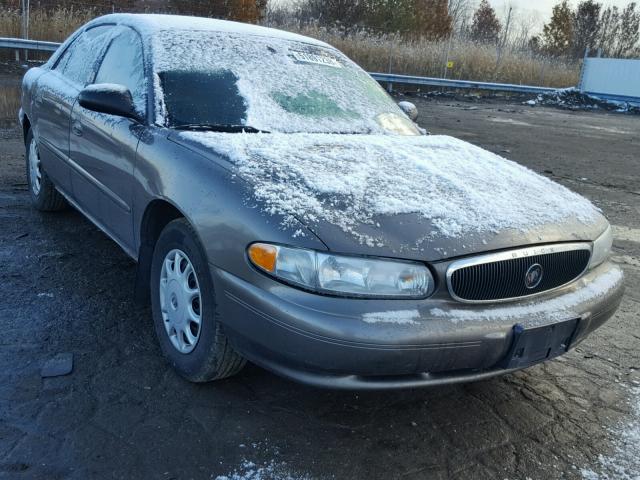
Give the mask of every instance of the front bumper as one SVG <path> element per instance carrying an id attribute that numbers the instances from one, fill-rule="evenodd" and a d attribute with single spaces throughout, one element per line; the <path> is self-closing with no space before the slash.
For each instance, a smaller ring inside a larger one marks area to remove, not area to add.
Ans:
<path id="1" fill-rule="evenodd" d="M 404 388 L 474 381 L 514 371 L 499 367 L 512 344 L 514 325 L 519 324 L 527 328 L 552 324 L 571 319 L 579 319 L 571 347 L 576 345 L 613 315 L 621 301 L 624 289 L 622 270 L 607 261 L 561 290 L 526 301 L 489 305 L 467 305 L 445 298 L 432 298 L 424 300 L 371 300 L 336 298 L 304 292 L 273 281 L 267 288 L 258 287 L 211 265 L 216 293 L 217 307 L 227 335 L 236 349 L 252 362 L 290 379 L 320 387 L 351 389 L 377 389 Z"/>

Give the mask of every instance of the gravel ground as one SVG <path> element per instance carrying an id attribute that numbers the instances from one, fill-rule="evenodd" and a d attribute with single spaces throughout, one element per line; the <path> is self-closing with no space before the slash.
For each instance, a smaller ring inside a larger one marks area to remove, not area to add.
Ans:
<path id="1" fill-rule="evenodd" d="M 155 340 L 149 310 L 133 305 L 134 263 L 113 243 L 73 209 L 59 214 L 42 214 L 29 207 L 24 174 L 23 146 L 17 129 L 0 130 L 0 437 L 0 479 L 79 479 L 94 478 L 213 479 L 222 476 L 235 479 L 476 478 L 522 479 L 579 478 L 624 478 L 624 474 L 639 475 L 637 446 L 624 444 L 625 431 L 639 427 L 632 389 L 640 381 L 639 324 L 640 297 L 640 164 L 637 158 L 640 136 L 640 116 L 568 112 L 496 101 L 462 102 L 414 99 L 421 111 L 420 123 L 434 133 L 446 133 L 480 145 L 539 171 L 587 196 L 604 210 L 616 227 L 615 256 L 627 273 L 627 294 L 617 315 L 573 352 L 551 362 L 493 380 L 453 387 L 385 393 L 324 392 L 292 383 L 251 365 L 234 379 L 206 385 L 191 385 L 180 378 L 165 364 Z M 40 371 L 46 361 L 62 353 L 74 354 L 74 371 L 68 376 L 43 379 Z"/>

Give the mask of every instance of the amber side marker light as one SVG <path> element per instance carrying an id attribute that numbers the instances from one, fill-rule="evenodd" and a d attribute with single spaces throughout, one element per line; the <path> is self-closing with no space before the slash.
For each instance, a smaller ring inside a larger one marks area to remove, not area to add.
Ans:
<path id="1" fill-rule="evenodd" d="M 272 273 L 275 271 L 277 255 L 278 251 L 276 246 L 259 243 L 255 243 L 250 246 L 248 250 L 248 254 L 251 261 L 254 265 L 268 272 Z"/>

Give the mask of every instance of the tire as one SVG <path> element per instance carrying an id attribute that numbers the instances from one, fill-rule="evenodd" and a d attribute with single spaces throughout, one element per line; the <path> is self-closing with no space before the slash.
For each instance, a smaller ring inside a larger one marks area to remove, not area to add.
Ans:
<path id="1" fill-rule="evenodd" d="M 46 174 L 39 160 L 38 146 L 31 129 L 27 133 L 25 158 L 26 162 L 26 175 L 32 206 L 40 211 L 59 211 L 67 208 L 67 203 L 63 196 L 60 194 L 53 183 Z"/>
<path id="2" fill-rule="evenodd" d="M 163 230 L 155 246 L 152 261 L 150 281 L 153 320 L 155 329 L 162 352 L 169 362 L 178 373 L 189 381 L 198 383 L 222 379 L 235 375 L 244 367 L 247 361 L 233 349 L 224 333 L 217 314 L 213 285 L 204 251 L 192 226 L 184 219 L 176 219 L 168 224 Z M 200 293 L 185 294 L 187 288 Z M 199 324 L 193 321 L 199 317 Z"/>

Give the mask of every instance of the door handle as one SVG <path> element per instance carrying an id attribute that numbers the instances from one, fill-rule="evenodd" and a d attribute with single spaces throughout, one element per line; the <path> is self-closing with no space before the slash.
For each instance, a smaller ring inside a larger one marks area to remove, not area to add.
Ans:
<path id="1" fill-rule="evenodd" d="M 77 136 L 82 136 L 83 132 L 82 124 L 80 122 L 76 121 L 74 121 L 71 128 L 72 132 Z"/>

